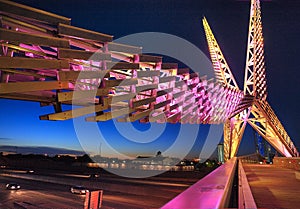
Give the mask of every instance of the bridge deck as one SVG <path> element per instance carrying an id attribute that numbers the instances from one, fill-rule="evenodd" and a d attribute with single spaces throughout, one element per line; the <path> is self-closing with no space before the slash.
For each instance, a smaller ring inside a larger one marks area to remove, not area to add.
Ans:
<path id="1" fill-rule="evenodd" d="M 299 208 L 300 204 L 300 173 L 294 170 L 276 167 L 273 165 L 244 164 L 243 164 L 244 169 L 246 173 L 247 178 L 250 185 L 253 196 L 258 208 Z"/>

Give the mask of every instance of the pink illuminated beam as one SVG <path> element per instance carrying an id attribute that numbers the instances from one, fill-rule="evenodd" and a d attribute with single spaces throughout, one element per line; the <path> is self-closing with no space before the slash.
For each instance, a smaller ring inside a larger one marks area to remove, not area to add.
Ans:
<path id="1" fill-rule="evenodd" d="M 218 208 L 222 208 L 226 207 L 226 203 L 227 195 L 230 189 L 230 182 L 233 176 L 237 161 L 236 158 L 233 158 L 196 183 L 180 194 L 161 208 L 164 209 L 197 209 Z"/>

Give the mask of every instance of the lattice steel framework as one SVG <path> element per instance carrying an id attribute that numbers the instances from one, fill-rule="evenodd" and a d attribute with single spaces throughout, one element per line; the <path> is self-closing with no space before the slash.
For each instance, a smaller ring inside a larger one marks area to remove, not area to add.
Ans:
<path id="1" fill-rule="evenodd" d="M 224 159 L 227 160 L 235 156 L 242 138 L 247 122 L 266 140 L 278 151 L 283 155 L 289 157 L 294 156 L 298 156 L 299 154 L 283 126 L 266 100 L 267 94 L 266 74 L 264 56 L 264 45 L 262 29 L 261 10 L 259 0 L 251 0 L 251 5 L 249 26 L 248 41 L 244 87 L 244 97 L 241 102 L 231 116 L 229 117 L 224 125 Z M 225 86 L 230 86 L 234 88 L 239 89 L 217 42 L 210 28 L 206 19 L 204 17 L 203 22 L 213 66 L 216 74 L 217 80 Z"/>
<path id="2" fill-rule="evenodd" d="M 230 87 L 234 89 L 239 90 L 239 88 L 232 73 L 220 48 L 207 21 L 205 17 L 203 19 L 203 24 L 205 31 L 206 37 L 208 44 L 210 54 L 217 81 L 227 87 Z"/>
<path id="3" fill-rule="evenodd" d="M 245 94 L 249 94 L 259 99 L 265 100 L 267 96 L 266 72 L 265 68 L 264 53 L 264 42 L 262 29 L 262 25 L 260 4 L 260 0 L 251 0 L 251 5 L 249 26 L 248 37 L 248 42 L 246 64 L 245 72 L 244 91 Z"/>

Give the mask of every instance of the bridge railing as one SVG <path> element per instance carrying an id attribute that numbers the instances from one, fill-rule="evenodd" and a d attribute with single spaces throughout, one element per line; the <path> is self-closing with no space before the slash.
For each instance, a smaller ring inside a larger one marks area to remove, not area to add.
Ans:
<path id="1" fill-rule="evenodd" d="M 238 180 L 239 178 L 238 201 L 239 209 L 244 208 L 250 208 L 252 209 L 257 208 L 256 204 L 253 197 L 249 184 L 247 179 L 246 174 L 242 165 L 242 161 L 240 160 L 239 159 L 238 166 Z"/>
<path id="2" fill-rule="evenodd" d="M 300 171 L 300 157 L 294 157 L 290 158 L 282 157 L 274 157 L 273 162 L 274 166 L 280 167 L 283 168 L 287 168 L 295 170 Z"/>
<path id="3" fill-rule="evenodd" d="M 237 158 L 235 157 L 225 163 L 203 178 L 173 199 L 161 208 L 164 209 L 171 209 L 194 208 L 200 209 L 215 208 L 228 208 L 229 203 L 230 199 L 232 186 L 237 164 Z"/>
<path id="4" fill-rule="evenodd" d="M 225 163 L 205 177 L 203 178 L 163 206 L 162 209 L 171 209 L 194 208 L 200 209 L 203 208 L 228 208 L 230 203 L 231 194 L 235 173 L 238 165 L 238 208 L 257 208 L 256 204 L 251 191 L 243 166 L 243 162 L 248 163 L 258 163 L 261 157 L 260 155 L 255 154 L 237 158 L 233 158 Z"/>
<path id="5" fill-rule="evenodd" d="M 238 160 L 243 163 L 258 163 L 263 161 L 264 160 L 264 156 L 263 158 L 260 154 L 254 153 L 256 154 L 252 154 L 238 157 Z"/>

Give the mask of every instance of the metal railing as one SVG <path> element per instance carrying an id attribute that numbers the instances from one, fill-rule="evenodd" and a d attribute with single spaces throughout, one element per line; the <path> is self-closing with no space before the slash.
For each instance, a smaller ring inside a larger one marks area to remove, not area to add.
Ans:
<path id="1" fill-rule="evenodd" d="M 239 182 L 238 197 L 238 207 L 239 209 L 243 208 L 244 209 L 248 208 L 249 209 L 253 209 L 257 208 L 257 207 L 252 194 L 251 189 L 248 182 L 241 160 L 239 160 L 238 165 L 238 178 Z"/>

